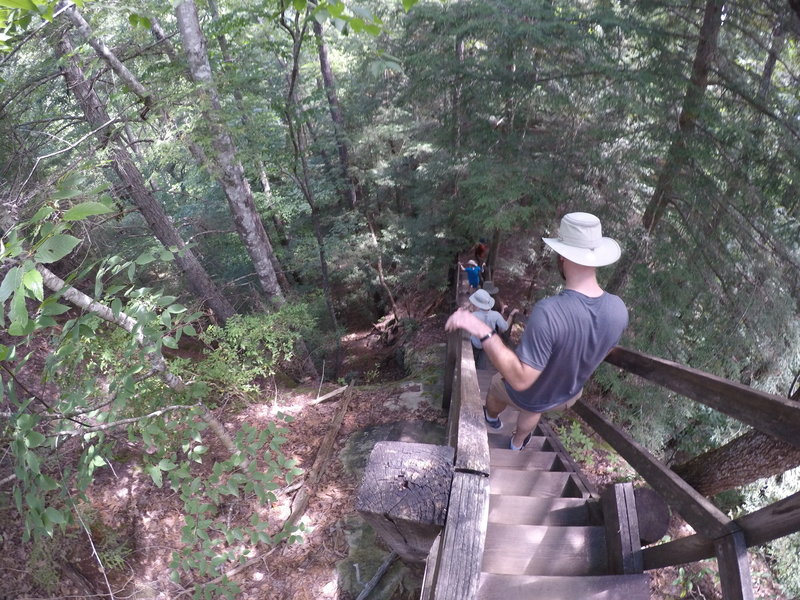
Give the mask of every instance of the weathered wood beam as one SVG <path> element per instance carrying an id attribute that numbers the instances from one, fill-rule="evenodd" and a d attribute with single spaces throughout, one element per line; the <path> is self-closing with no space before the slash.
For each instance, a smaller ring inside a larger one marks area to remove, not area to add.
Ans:
<path id="1" fill-rule="evenodd" d="M 616 347 L 610 352 L 605 361 L 710 407 L 790 444 L 800 448 L 800 404 L 785 398 L 756 390 L 744 385 L 669 361 L 620 347 Z"/>
<path id="2" fill-rule="evenodd" d="M 748 554 L 743 532 L 737 532 L 715 541 L 715 547 L 720 577 L 722 596 L 725 600 L 753 600 L 753 588 Z"/>
<path id="3" fill-rule="evenodd" d="M 698 532 L 707 538 L 716 539 L 740 530 L 738 526 L 706 498 L 696 491 L 667 467 L 658 461 L 641 445 L 581 399 L 573 407 L 574 411 L 621 455 L 647 482 L 656 491 Z"/>
<path id="4" fill-rule="evenodd" d="M 475 598 L 478 590 L 486 529 L 488 520 L 489 486 L 488 477 L 473 473 L 458 472 L 454 474 L 447 520 L 442 536 L 432 580 L 431 598 L 437 600 L 462 600 Z"/>
<path id="5" fill-rule="evenodd" d="M 747 547 L 757 546 L 800 530 L 800 491 L 786 498 L 733 521 L 742 529 Z M 707 559 L 715 555 L 714 541 L 697 534 L 643 549 L 644 568 L 647 570 Z"/>
<path id="6" fill-rule="evenodd" d="M 456 374 L 456 365 L 460 359 L 461 341 L 461 332 L 458 330 L 454 330 L 447 335 L 446 353 L 443 384 L 442 407 L 445 412 L 449 410 L 451 403 L 453 388 L 453 384 Z"/>
<path id="7" fill-rule="evenodd" d="M 433 542 L 444 526 L 446 518 L 453 472 L 454 448 L 427 444 L 383 441 L 376 444 L 370 455 L 358 495 L 356 508 L 384 542 L 407 563 L 420 563 L 425 562 Z"/>
<path id="8" fill-rule="evenodd" d="M 460 364 L 459 393 L 460 401 L 457 412 L 451 409 L 450 420 L 454 421 L 457 443 L 455 461 L 455 470 L 479 473 L 488 476 L 490 464 L 488 441 L 483 413 L 483 405 L 469 337 L 465 335 L 461 341 Z"/>
<path id="9" fill-rule="evenodd" d="M 624 575 L 642 573 L 643 568 L 638 521 L 633 485 L 629 483 L 610 485 L 601 496 L 606 533 L 606 541 L 608 552 L 608 563 L 610 573 Z"/>

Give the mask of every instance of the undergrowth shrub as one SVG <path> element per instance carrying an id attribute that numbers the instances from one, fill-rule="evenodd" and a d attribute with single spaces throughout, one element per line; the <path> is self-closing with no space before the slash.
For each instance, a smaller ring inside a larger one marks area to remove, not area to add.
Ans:
<path id="1" fill-rule="evenodd" d="M 257 379 L 272 376 L 296 356 L 296 347 L 304 332 L 314 325 L 306 304 L 286 304 L 278 311 L 268 314 L 234 315 L 222 326 L 212 325 L 199 335 L 203 341 L 210 349 L 203 360 L 199 362 L 182 361 L 182 368 L 190 370 L 194 378 L 201 380 L 220 393 L 241 393 L 248 394 L 258 391 Z"/>

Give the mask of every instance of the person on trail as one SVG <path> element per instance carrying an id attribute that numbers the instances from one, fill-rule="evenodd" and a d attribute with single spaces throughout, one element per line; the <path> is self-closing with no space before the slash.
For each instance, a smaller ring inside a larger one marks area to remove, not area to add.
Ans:
<path id="1" fill-rule="evenodd" d="M 473 315 L 488 326 L 494 331 L 501 334 L 505 332 L 509 329 L 509 324 L 500 313 L 492 309 L 495 303 L 495 301 L 487 291 L 483 289 L 479 289 L 469 297 L 470 309 Z M 471 336 L 470 339 L 472 344 L 474 361 L 477 369 L 485 369 L 487 365 L 487 361 L 480 340 L 475 336 Z M 511 319 L 516 312 L 516 310 L 512 312 Z"/>
<path id="2" fill-rule="evenodd" d="M 488 244 L 484 238 L 480 238 L 479 242 L 474 246 L 474 255 L 476 262 L 481 263 L 485 263 L 488 255 L 489 248 Z"/>
<path id="3" fill-rule="evenodd" d="M 505 332 L 500 332 L 500 336 L 504 343 L 509 343 L 509 339 L 516 315 L 520 312 L 518 308 L 508 312 L 511 307 L 503 301 L 501 297 L 497 296 L 500 290 L 491 280 L 485 280 L 481 288 L 488 292 L 495 301 L 494 308 L 508 323 L 509 327 Z"/>
<path id="4" fill-rule="evenodd" d="M 467 273 L 470 290 L 477 290 L 481 284 L 480 278 L 482 269 L 474 260 L 469 260 L 466 267 L 459 263 L 460 268 Z"/>
<path id="5" fill-rule="evenodd" d="M 485 267 L 489 251 L 489 246 L 487 242 L 484 238 L 480 238 L 479 242 L 473 247 L 475 260 L 477 264 L 481 264 L 482 269 L 479 275 L 481 286 L 484 282 L 486 271 L 486 267 Z"/>
<path id="6" fill-rule="evenodd" d="M 566 284 L 560 293 L 537 302 L 533 308 L 516 351 L 512 351 L 495 334 L 494 330 L 468 310 L 459 309 L 450 316 L 445 325 L 446 332 L 461 329 L 477 338 L 488 358 L 499 372 L 492 378 L 483 415 L 490 428 L 499 429 L 502 425 L 499 416 L 507 405 L 519 411 L 515 429 L 509 443 L 510 449 L 521 450 L 527 445 L 543 412 L 572 405 L 579 397 L 586 382 L 611 349 L 618 343 L 628 323 L 628 310 L 620 298 L 603 290 L 597 282 L 596 268 L 612 264 L 619 259 L 621 252 L 619 244 L 611 238 L 603 237 L 600 219 L 588 213 L 577 212 L 567 214 L 561 219 L 558 238 L 541 238 L 557 254 L 558 268 Z"/>

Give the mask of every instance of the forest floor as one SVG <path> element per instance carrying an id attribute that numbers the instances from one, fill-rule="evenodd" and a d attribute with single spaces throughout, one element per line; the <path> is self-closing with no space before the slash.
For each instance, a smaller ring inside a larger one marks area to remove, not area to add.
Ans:
<path id="1" fill-rule="evenodd" d="M 46 598 L 190 598 L 192 590 L 169 581 L 170 553 L 179 547 L 183 513 L 181 501 L 168 485 L 158 489 L 140 467 L 135 452 L 125 451 L 124 442 L 113 468 L 100 469 L 89 494 L 89 503 L 80 505 L 83 522 L 42 545 L 22 541 L 22 526 L 13 506 L 0 506 L 0 600 Z M 307 526 L 301 541 L 261 551 L 260 558 L 231 577 L 243 590 L 237 597 L 246 600 L 353 600 L 355 596 L 339 587 L 336 565 L 348 556 L 348 538 L 341 522 L 354 514 L 359 481 L 343 466 L 338 454 L 354 432 L 376 425 L 407 421 L 445 422 L 441 410 L 433 406 L 407 407 L 396 400 L 404 391 L 395 347 L 384 347 L 373 329 L 351 332 L 343 341 L 347 357 L 342 372 L 360 374 L 360 384 L 354 387 L 341 425 L 335 435 L 331 457 L 311 492 L 302 522 Z M 229 404 L 217 410 L 217 416 L 232 432 L 245 422 L 257 429 L 274 418 L 277 411 L 293 416 L 282 451 L 308 473 L 316 461 L 321 441 L 328 432 L 342 397 L 321 403 L 316 399 L 340 386 L 330 383 L 321 388 L 284 386 L 270 381 L 259 401 Z M 570 452 L 570 441 L 578 440 L 574 456 L 597 489 L 632 476 L 622 460 L 605 449 L 592 432 L 582 427 L 578 434 L 572 424 L 581 422 L 567 414 L 552 422 Z M 717 600 L 721 598 L 714 560 L 682 568 L 669 568 L 650 572 L 652 600 L 690 599 Z M 444 341 L 445 312 L 421 316 L 416 331 L 406 342 L 407 350 L 421 350 Z M 759 553 L 750 553 L 756 599 L 789 600 L 772 582 L 767 563 Z M 526 306 L 531 290 L 522 282 L 537 274 L 521 273 L 496 281 L 507 305 Z M 296 489 L 285 489 L 268 509 L 276 530 L 289 515 Z M 243 499 L 236 498 L 227 505 L 228 523 L 233 527 L 253 512 Z M 667 534 L 675 538 L 692 532 L 674 516 Z M 590 402 L 601 402 L 588 388 L 586 396 Z M 97 557 L 103 557 L 106 571 L 99 569 Z"/>

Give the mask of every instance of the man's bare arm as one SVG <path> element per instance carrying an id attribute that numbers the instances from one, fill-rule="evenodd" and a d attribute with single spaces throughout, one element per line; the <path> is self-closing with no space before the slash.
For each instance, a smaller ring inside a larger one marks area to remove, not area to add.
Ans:
<path id="1" fill-rule="evenodd" d="M 494 335 L 481 344 L 491 362 L 513 389 L 521 391 L 530 387 L 538 378 L 542 372 L 520 361 L 516 354 L 504 344 L 498 335 Z M 459 309 L 449 317 L 445 325 L 445 330 L 449 332 L 457 329 L 461 329 L 472 335 L 480 338 L 492 332 L 491 328 L 465 309 Z"/>

